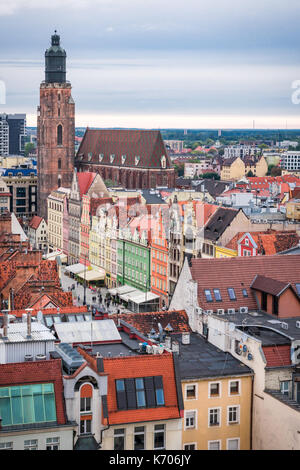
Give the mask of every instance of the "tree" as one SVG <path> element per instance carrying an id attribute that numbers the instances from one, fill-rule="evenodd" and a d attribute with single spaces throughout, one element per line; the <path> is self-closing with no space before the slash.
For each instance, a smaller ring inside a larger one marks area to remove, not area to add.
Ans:
<path id="1" fill-rule="evenodd" d="M 174 164 L 174 168 L 176 172 L 178 177 L 183 176 L 184 174 L 184 165 L 182 164 Z"/>
<path id="2" fill-rule="evenodd" d="M 271 170 L 271 176 L 275 177 L 277 176 L 281 176 L 282 170 L 282 169 L 276 166 L 274 166 Z"/>
<path id="3" fill-rule="evenodd" d="M 248 177 L 254 177 L 254 175 L 252 171 L 251 170 L 245 175 Z"/>
<path id="4" fill-rule="evenodd" d="M 25 147 L 24 152 L 25 156 L 27 156 L 35 149 L 35 145 L 31 142 L 29 142 L 25 144 Z"/>
<path id="5" fill-rule="evenodd" d="M 106 187 L 112 187 L 116 185 L 116 183 L 110 179 L 106 179 L 104 182 Z"/>
<path id="6" fill-rule="evenodd" d="M 209 179 L 220 180 L 220 176 L 217 173 L 213 172 L 210 172 L 200 175 L 199 176 L 200 179 Z"/>

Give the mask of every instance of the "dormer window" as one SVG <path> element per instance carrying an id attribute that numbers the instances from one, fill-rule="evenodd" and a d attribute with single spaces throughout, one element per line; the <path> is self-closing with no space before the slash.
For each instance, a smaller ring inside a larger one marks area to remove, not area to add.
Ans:
<path id="1" fill-rule="evenodd" d="M 140 156 L 135 156 L 135 165 L 137 166 L 139 164 L 140 160 Z"/>
<path id="2" fill-rule="evenodd" d="M 89 162 L 92 158 L 92 152 L 89 152 L 88 155 L 88 160 Z"/>
<path id="3" fill-rule="evenodd" d="M 110 157 L 110 163 L 113 163 L 115 158 L 115 154 L 111 154 Z"/>
<path id="4" fill-rule="evenodd" d="M 166 157 L 163 155 L 161 158 L 161 167 L 165 169 L 166 167 Z"/>
<path id="5" fill-rule="evenodd" d="M 104 154 L 100 153 L 102 154 L 99 154 L 99 162 L 103 162 L 102 161 L 104 157 Z"/>
<path id="6" fill-rule="evenodd" d="M 125 163 L 126 159 L 126 155 L 122 155 L 121 158 L 122 165 Z"/>

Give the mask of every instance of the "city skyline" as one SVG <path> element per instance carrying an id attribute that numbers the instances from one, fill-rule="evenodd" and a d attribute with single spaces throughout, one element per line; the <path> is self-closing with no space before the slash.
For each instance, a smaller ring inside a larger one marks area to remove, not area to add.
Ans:
<path id="1" fill-rule="evenodd" d="M 288 1 L 289 8 L 280 2 L 245 2 L 241 5 L 233 0 L 225 3 L 215 0 L 206 5 L 190 0 L 183 9 L 179 1 L 159 3 L 153 0 L 142 6 L 134 0 L 127 2 L 125 7 L 119 0 L 79 1 L 68 0 L 58 6 L 56 1 L 39 3 L 34 0 L 27 2 L 17 0 L 0 6 L 0 21 L 2 33 L 10 38 L 0 56 L 0 79 L 6 83 L 6 104 L 0 105 L 0 112 L 26 112 L 28 126 L 35 126 L 39 84 L 44 78 L 44 51 L 49 45 L 50 36 L 56 28 L 67 53 L 67 79 L 71 81 L 76 108 L 76 126 L 85 127 L 204 128 L 252 128 L 255 120 L 255 128 L 284 129 L 299 129 L 299 105 L 292 103 L 293 83 L 300 79 L 300 61 L 297 48 L 300 39 L 296 21 L 300 6 L 293 0 Z"/>

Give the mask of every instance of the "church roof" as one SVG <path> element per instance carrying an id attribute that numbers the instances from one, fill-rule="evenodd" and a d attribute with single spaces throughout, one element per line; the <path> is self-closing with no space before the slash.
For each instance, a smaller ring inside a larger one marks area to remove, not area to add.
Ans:
<path id="1" fill-rule="evenodd" d="M 100 165 L 119 166 L 117 167 L 145 168 L 162 169 L 162 163 L 161 158 L 164 156 L 166 160 L 165 164 L 165 168 L 172 168 L 172 165 L 159 130 L 125 130 L 87 129 L 78 151 L 77 156 L 78 161 L 94 163 Z"/>

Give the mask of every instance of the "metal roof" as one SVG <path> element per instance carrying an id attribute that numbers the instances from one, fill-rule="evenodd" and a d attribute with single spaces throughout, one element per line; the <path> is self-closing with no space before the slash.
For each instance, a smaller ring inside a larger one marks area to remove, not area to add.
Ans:
<path id="1" fill-rule="evenodd" d="M 7 339 L 3 339 L 3 328 L 0 329 L 0 341 L 4 343 L 20 342 L 37 341 L 55 341 L 55 337 L 45 325 L 39 322 L 31 322 L 31 337 L 29 340 L 27 337 L 27 323 L 21 323 L 9 323 L 8 328 Z"/>
<path id="2" fill-rule="evenodd" d="M 113 320 L 109 319 L 104 320 L 79 322 L 73 322 L 57 323 L 53 325 L 60 341 L 64 343 L 77 343 L 98 342 L 121 341 L 121 337 Z"/>

